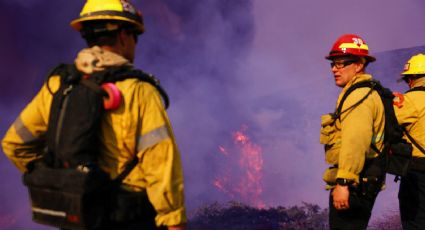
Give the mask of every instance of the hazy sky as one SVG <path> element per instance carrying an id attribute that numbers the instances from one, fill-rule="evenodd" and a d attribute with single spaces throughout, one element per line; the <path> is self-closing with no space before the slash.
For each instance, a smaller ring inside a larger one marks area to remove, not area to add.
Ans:
<path id="1" fill-rule="evenodd" d="M 238 199 L 237 192 L 231 194 L 215 189 L 213 180 L 228 173 L 228 168 L 238 168 L 243 149 L 232 141 L 233 134 L 244 126 L 253 146 L 260 146 L 262 163 L 260 172 L 261 201 L 271 206 L 299 204 L 303 201 L 317 203 L 326 208 L 328 194 L 324 191 L 321 175 L 325 167 L 323 150 L 319 143 L 320 115 L 333 110 L 339 90 L 334 84 L 330 74 L 329 63 L 324 59 L 336 38 L 345 33 L 356 33 L 363 37 L 368 44 L 372 54 L 385 51 L 424 45 L 425 31 L 423 27 L 425 2 L 421 0 L 383 0 L 361 1 L 325 0 L 316 1 L 304 0 L 151 0 L 136 2 L 144 14 L 147 31 L 141 38 L 137 49 L 136 66 L 154 74 L 161 80 L 171 97 L 170 116 L 182 155 L 186 187 L 186 203 L 191 210 L 205 203 Z M 2 29 L 0 41 L 3 45 L 0 60 L 0 136 L 4 133 L 26 103 L 30 100 L 40 87 L 48 70 L 59 62 L 72 62 L 76 54 L 84 45 L 79 36 L 68 26 L 70 21 L 77 17 L 84 1 L 17 0 L 13 1 L 0 0 L 0 25 Z M 21 186 L 19 174 L 4 157 L 0 155 L 0 172 L 7 180 L 0 188 L 0 199 L 5 205 L 0 207 L 0 226 L 14 221 L 1 216 L 8 215 L 20 221 L 21 226 L 29 225 L 25 187 Z M 377 211 L 397 208 L 396 185 L 389 180 L 389 190 L 383 192 L 377 203 Z M 243 169 L 232 171 L 236 180 L 244 177 Z M 222 155 L 219 146 L 227 148 L 233 157 Z"/>

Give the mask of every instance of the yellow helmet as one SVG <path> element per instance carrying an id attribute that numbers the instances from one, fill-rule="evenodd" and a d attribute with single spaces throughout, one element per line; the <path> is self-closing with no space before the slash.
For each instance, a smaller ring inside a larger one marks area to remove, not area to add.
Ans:
<path id="1" fill-rule="evenodd" d="M 128 22 L 135 26 L 135 28 L 139 33 L 143 33 L 144 29 L 143 18 L 141 12 L 136 9 L 129 1 L 125 0 L 87 0 L 82 10 L 78 19 L 73 20 L 70 24 L 76 31 L 81 31 L 82 27 L 82 22 L 88 21 L 101 20 L 112 20 Z"/>
<path id="2" fill-rule="evenodd" d="M 406 63 L 404 67 L 404 69 L 401 75 L 406 75 L 421 74 L 425 74 L 425 55 L 420 53 L 411 57 Z"/>

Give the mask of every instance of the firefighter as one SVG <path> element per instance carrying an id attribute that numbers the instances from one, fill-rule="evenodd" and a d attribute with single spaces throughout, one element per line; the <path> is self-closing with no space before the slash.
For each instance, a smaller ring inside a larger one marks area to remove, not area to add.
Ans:
<path id="1" fill-rule="evenodd" d="M 187 220 L 184 202 L 184 192 L 182 166 L 179 153 L 169 120 L 157 89 L 150 84 L 134 79 L 127 79 L 115 83 L 122 95 L 120 107 L 114 112 L 107 112 L 102 120 L 101 147 L 102 151 L 99 161 L 99 166 L 110 175 L 112 180 L 124 170 L 124 164 L 137 155 L 139 163 L 123 181 L 121 188 L 127 191 L 146 191 L 149 201 L 153 207 L 155 212 L 149 220 L 135 220 L 131 222 L 112 222 L 101 229 L 167 229 L 181 230 L 186 228 L 185 224 Z M 71 26 L 80 33 L 87 43 L 89 47 L 81 50 L 75 60 L 75 66 L 82 73 L 89 74 L 112 67 L 121 66 L 132 66 L 135 56 L 135 50 L 138 40 L 138 36 L 144 32 L 144 27 L 142 15 L 131 3 L 125 0 L 87 0 L 78 18 L 71 22 Z M 7 156 L 18 168 L 22 172 L 26 172 L 28 163 L 40 157 L 40 151 L 43 147 L 48 124 L 49 113 L 52 100 L 52 96 L 45 85 L 20 114 L 8 131 L 2 141 L 3 150 Z M 49 82 L 49 89 L 54 90 L 59 88 L 59 78 L 53 78 Z"/>
<path id="2" fill-rule="evenodd" d="M 366 229 L 377 194 L 381 187 L 383 179 L 379 177 L 379 182 L 371 187 L 380 187 L 366 194 L 361 174 L 365 169 L 365 163 L 370 159 L 374 158 L 379 154 L 372 148 L 372 144 L 380 151 L 383 146 L 384 118 L 384 107 L 377 92 L 366 87 L 356 89 L 349 94 L 343 104 L 339 114 L 327 114 L 322 116 L 322 124 L 320 140 L 325 147 L 325 160 L 330 166 L 324 173 L 323 178 L 330 192 L 329 205 L 329 224 L 331 229 Z M 337 39 L 326 59 L 330 60 L 331 69 L 336 86 L 342 89 L 337 101 L 337 109 L 343 96 L 351 86 L 359 82 L 372 80 L 372 76 L 365 72 L 367 65 L 376 60 L 369 52 L 368 46 L 362 38 L 353 34 L 345 34 Z"/>
<path id="3" fill-rule="evenodd" d="M 405 139 L 412 143 L 413 149 L 412 153 L 413 159 L 407 175 L 401 178 L 399 193 L 398 197 L 399 201 L 400 211 L 403 229 L 425 229 L 425 136 L 425 71 L 425 54 L 418 54 L 411 57 L 405 65 L 401 80 L 404 80 L 408 85 L 410 89 L 403 95 L 399 96 L 398 102 L 394 107 L 398 122 L 405 127 L 406 131 L 410 136 L 405 135 Z"/>

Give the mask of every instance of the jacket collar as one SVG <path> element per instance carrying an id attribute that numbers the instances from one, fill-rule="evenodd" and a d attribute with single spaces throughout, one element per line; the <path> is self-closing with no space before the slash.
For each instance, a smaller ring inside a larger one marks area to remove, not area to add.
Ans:
<path id="1" fill-rule="evenodd" d="M 362 74 L 358 74 L 353 77 L 344 87 L 342 91 L 342 93 L 346 92 L 352 85 L 359 82 L 368 80 L 372 80 L 372 76 L 369 74 L 364 73 Z"/>
<path id="2" fill-rule="evenodd" d="M 337 102 L 338 105 L 340 101 L 347 90 L 354 84 L 359 82 L 368 80 L 372 80 L 372 76 L 370 74 L 366 74 L 365 73 L 361 74 L 358 74 L 353 77 L 344 87 L 339 95 Z"/>
<path id="3" fill-rule="evenodd" d="M 421 87 L 425 86 L 425 77 L 421 77 L 423 78 L 419 78 L 415 80 L 414 79 L 414 83 L 412 88 L 414 87 L 418 87 L 423 86 Z"/>
<path id="4" fill-rule="evenodd" d="M 124 65 L 133 66 L 128 60 L 121 56 L 117 54 L 103 49 L 98 46 L 93 47 L 84 49 L 79 52 L 75 60 L 75 64 L 78 70 L 84 73 L 89 74 L 95 72 L 104 70 L 109 67 L 123 66 Z"/>

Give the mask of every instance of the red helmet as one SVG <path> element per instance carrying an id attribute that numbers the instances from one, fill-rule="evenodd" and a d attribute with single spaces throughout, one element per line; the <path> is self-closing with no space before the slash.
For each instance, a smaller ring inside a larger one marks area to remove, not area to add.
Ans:
<path id="1" fill-rule="evenodd" d="M 356 56 L 365 57 L 368 62 L 372 62 L 376 60 L 376 58 L 372 56 L 369 55 L 369 51 L 368 46 L 364 40 L 360 37 L 356 35 L 352 34 L 345 34 L 338 38 L 334 44 L 328 56 L 324 57 L 330 60 L 336 57 L 347 56 L 351 55 Z"/>

